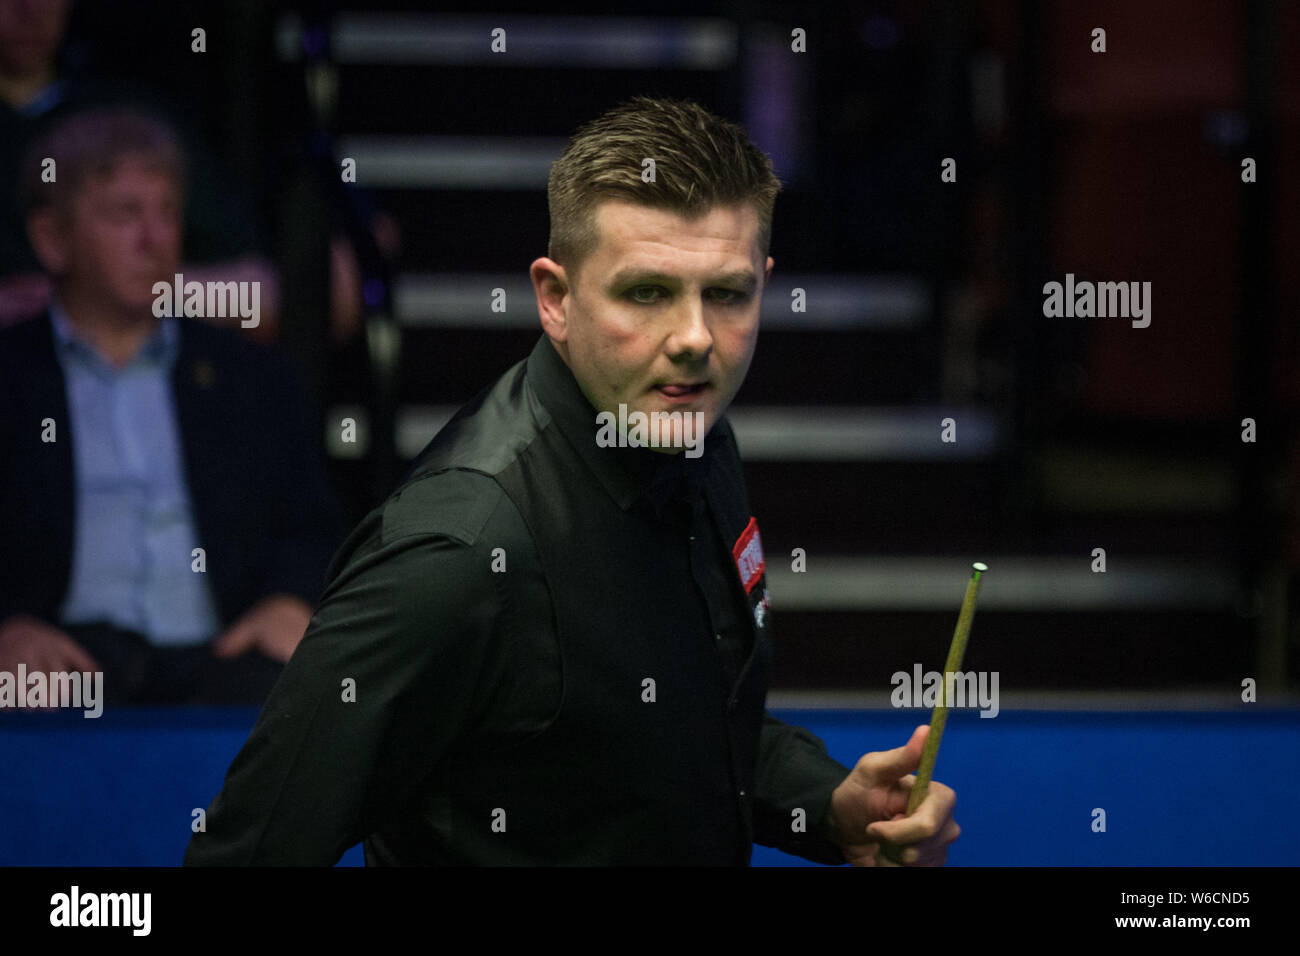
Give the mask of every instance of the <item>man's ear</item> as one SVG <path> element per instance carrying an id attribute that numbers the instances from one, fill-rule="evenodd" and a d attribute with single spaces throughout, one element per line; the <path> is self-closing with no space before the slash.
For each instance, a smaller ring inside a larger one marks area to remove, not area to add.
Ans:
<path id="1" fill-rule="evenodd" d="M 67 237 L 68 225 L 64 216 L 52 206 L 47 206 L 29 213 L 27 220 L 28 237 L 32 247 L 46 271 L 56 277 L 65 271 L 67 264 Z"/>
<path id="2" fill-rule="evenodd" d="M 565 268 L 547 257 L 541 257 L 530 265 L 530 276 L 534 287 L 540 320 L 544 331 L 553 341 L 562 343 L 567 340 L 567 324 L 566 301 L 570 291 Z"/>
<path id="3" fill-rule="evenodd" d="M 773 258 L 769 256 L 766 261 L 763 285 L 765 288 L 770 279 L 774 264 Z"/>

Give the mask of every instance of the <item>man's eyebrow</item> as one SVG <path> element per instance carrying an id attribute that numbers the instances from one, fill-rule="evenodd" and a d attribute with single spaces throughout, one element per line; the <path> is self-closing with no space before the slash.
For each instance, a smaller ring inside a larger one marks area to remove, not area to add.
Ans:
<path id="1" fill-rule="evenodd" d="M 659 282 L 674 285 L 680 282 L 680 278 L 652 270 L 629 268 L 617 272 L 610 281 L 610 288 L 618 288 L 643 283 Z M 748 292 L 753 292 L 757 285 L 757 277 L 751 270 L 743 269 L 715 275 L 709 280 L 711 285 L 717 284 L 737 286 Z"/>

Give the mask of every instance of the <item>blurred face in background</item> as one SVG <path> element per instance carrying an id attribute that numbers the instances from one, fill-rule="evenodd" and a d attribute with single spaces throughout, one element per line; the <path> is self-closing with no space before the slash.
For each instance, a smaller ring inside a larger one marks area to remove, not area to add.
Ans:
<path id="1" fill-rule="evenodd" d="M 89 303 L 98 312 L 124 321 L 153 321 L 154 282 L 171 282 L 181 262 L 182 208 L 178 185 L 170 173 L 140 157 L 127 155 L 105 175 L 92 175 L 65 205 L 50 206 L 33 213 L 29 223 L 32 243 L 47 270 L 53 275 L 61 298 L 67 303 Z"/>

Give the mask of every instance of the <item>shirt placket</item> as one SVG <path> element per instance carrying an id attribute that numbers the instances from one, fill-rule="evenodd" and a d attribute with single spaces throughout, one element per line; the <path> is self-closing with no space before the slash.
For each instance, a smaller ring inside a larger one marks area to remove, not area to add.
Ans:
<path id="1" fill-rule="evenodd" d="M 681 502 L 688 508 L 689 522 L 689 545 L 692 576 L 706 604 L 725 683 L 724 689 L 729 693 L 737 680 L 744 663 L 744 639 L 726 576 L 726 567 L 721 564 L 719 548 L 702 495 L 684 497 Z"/>

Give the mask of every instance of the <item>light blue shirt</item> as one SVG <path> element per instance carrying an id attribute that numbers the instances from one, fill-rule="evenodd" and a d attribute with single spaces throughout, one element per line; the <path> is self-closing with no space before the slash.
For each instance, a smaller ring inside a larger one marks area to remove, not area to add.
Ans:
<path id="1" fill-rule="evenodd" d="M 57 300 L 50 307 L 58 355 L 65 377 L 75 471 L 75 546 L 68 592 L 60 614 L 64 624 L 107 621 L 122 629 L 138 632 L 155 644 L 179 646 L 205 642 L 217 634 L 220 623 L 205 574 L 192 571 L 192 549 L 200 546 L 186 481 L 170 376 L 180 346 L 177 320 L 165 317 L 135 357 L 122 369 L 115 368 L 78 334 Z"/>

